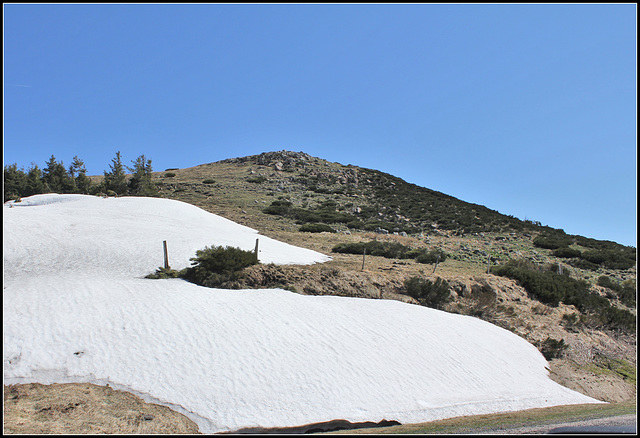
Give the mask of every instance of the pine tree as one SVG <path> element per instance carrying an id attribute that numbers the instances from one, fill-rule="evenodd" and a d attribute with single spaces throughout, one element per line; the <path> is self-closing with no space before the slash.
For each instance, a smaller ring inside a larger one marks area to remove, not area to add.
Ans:
<path id="1" fill-rule="evenodd" d="M 46 167 L 42 171 L 42 178 L 45 185 L 46 185 L 45 189 L 47 192 L 62 193 L 62 179 L 60 169 L 62 163 L 58 163 L 54 155 L 52 155 L 49 160 L 45 163 Z M 66 175 L 66 172 L 63 165 L 62 169 Z"/>
<path id="2" fill-rule="evenodd" d="M 132 161 L 133 167 L 128 167 L 128 169 L 132 174 L 128 184 L 129 192 L 130 194 L 140 196 L 155 196 L 158 192 L 157 188 L 152 181 L 152 174 L 151 159 L 147 160 L 143 154 L 136 159 Z"/>
<path id="3" fill-rule="evenodd" d="M 62 161 L 58 162 L 53 154 L 46 163 L 46 167 L 42 171 L 42 178 L 45 184 L 45 191 L 60 193 L 75 193 L 75 185 L 72 178 L 69 175 Z"/>
<path id="4" fill-rule="evenodd" d="M 104 185 L 105 191 L 111 190 L 117 194 L 122 195 L 127 194 L 127 185 L 125 173 L 121 160 L 120 151 L 118 151 L 110 166 L 110 172 L 104 171 Z"/>
<path id="5" fill-rule="evenodd" d="M 88 194 L 90 190 L 91 180 L 87 177 L 86 173 L 87 171 L 85 166 L 83 160 L 79 159 L 78 156 L 74 156 L 73 161 L 69 169 L 69 175 L 73 178 L 77 191 L 82 194 Z M 77 172 L 77 176 L 75 175 Z"/>
<path id="6" fill-rule="evenodd" d="M 42 177 L 42 171 L 36 164 L 32 163 L 32 166 L 29 170 L 26 176 L 26 182 L 23 194 L 21 195 L 25 196 L 32 196 L 32 195 L 45 193 L 45 184 Z"/>
<path id="7" fill-rule="evenodd" d="M 24 189 L 26 182 L 26 175 L 22 169 L 18 169 L 16 163 L 4 166 L 4 182 L 3 186 L 4 192 L 4 202 L 17 199 L 23 195 Z"/>

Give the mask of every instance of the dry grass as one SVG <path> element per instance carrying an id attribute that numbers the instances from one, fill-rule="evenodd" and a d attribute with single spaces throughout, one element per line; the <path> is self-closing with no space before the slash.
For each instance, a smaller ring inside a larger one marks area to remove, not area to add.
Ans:
<path id="1" fill-rule="evenodd" d="M 4 386 L 4 434 L 193 434 L 198 433 L 198 426 L 185 416 L 164 406 L 144 402 L 141 398 L 128 392 L 115 390 L 108 386 L 100 386 L 87 383 L 45 385 L 37 383 Z"/>

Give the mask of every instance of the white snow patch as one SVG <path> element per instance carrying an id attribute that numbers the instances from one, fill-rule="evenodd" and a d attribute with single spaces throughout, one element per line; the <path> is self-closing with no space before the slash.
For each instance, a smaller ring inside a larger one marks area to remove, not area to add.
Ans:
<path id="1" fill-rule="evenodd" d="M 325 296 L 304 296 L 279 289 L 261 290 L 226 290 L 203 288 L 181 280 L 149 280 L 141 278 L 163 264 L 162 240 L 168 240 L 170 265 L 178 269 L 189 265 L 196 250 L 214 244 L 252 249 L 259 237 L 262 263 L 307 264 L 329 261 L 329 256 L 269 239 L 252 230 L 182 202 L 155 198 L 102 198 L 79 195 L 40 195 L 5 204 L 3 217 L 4 283 L 4 384 L 27 382 L 92 382 L 129 390 L 150 401 L 165 404 L 191 417 L 205 434 L 248 427 L 286 427 L 341 418 L 353 421 L 396 420 L 406 424 L 458 416 L 568 404 L 601 402 L 560 386 L 549 378 L 546 359 L 532 345 L 510 332 L 481 320 L 395 301 Z"/>

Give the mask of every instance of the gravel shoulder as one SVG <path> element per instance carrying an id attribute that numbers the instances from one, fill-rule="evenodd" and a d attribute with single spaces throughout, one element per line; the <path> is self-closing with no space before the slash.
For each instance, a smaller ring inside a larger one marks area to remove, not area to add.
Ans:
<path id="1" fill-rule="evenodd" d="M 406 424 L 398 426 L 369 429 L 361 429 L 333 432 L 336 433 L 363 434 L 544 434 L 555 428 L 562 427 L 579 427 L 626 426 L 635 425 L 637 417 L 636 403 L 633 401 L 622 403 L 592 404 L 559 406 L 504 413 L 453 418 L 418 424 Z"/>
<path id="2" fill-rule="evenodd" d="M 631 426 L 636 427 L 637 417 L 635 414 L 629 414 L 619 416 L 568 422 L 554 423 L 531 426 L 524 426 L 508 428 L 498 428 L 487 431 L 485 430 L 474 432 L 480 434 L 545 434 L 556 428 L 573 427 L 587 428 L 618 427 L 627 427 Z"/>

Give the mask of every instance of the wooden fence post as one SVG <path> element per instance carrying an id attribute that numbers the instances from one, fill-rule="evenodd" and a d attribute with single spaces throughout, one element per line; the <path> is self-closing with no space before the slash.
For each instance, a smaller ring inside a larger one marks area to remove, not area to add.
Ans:
<path id="1" fill-rule="evenodd" d="M 167 244 L 167 240 L 163 241 L 164 255 L 164 269 L 170 269 L 168 261 L 168 255 Z"/>
<path id="2" fill-rule="evenodd" d="M 439 263 L 440 258 L 440 254 L 438 254 L 437 258 L 432 275 L 434 274 L 436 270 Z"/>
<path id="3" fill-rule="evenodd" d="M 363 250 L 363 256 L 362 265 L 362 269 L 361 269 L 363 272 L 365 264 L 366 250 L 366 246 Z"/>
<path id="4" fill-rule="evenodd" d="M 260 261 L 258 259 L 259 243 L 259 240 L 257 237 L 255 247 L 255 260 L 256 262 Z"/>

